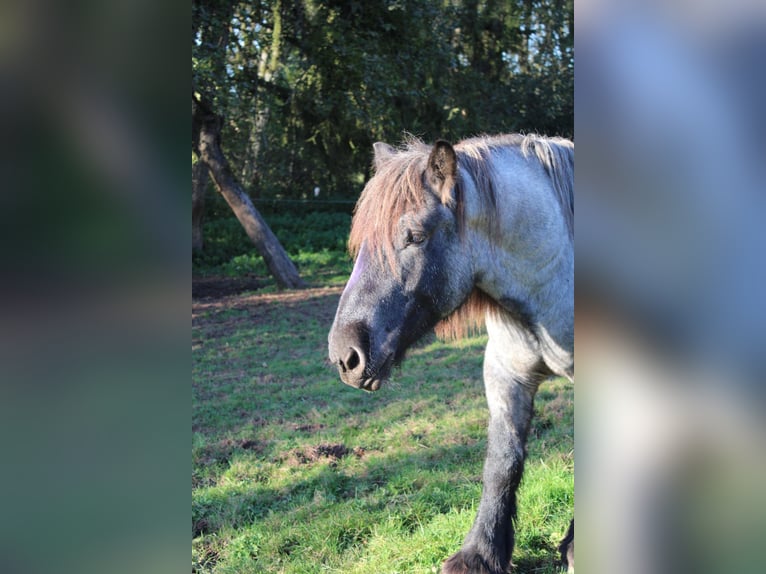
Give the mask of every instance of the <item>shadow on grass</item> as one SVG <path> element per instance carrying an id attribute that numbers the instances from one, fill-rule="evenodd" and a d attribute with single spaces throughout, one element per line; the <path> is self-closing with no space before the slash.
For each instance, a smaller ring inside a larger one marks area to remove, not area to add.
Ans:
<path id="1" fill-rule="evenodd" d="M 196 302 L 193 307 L 193 430 L 213 436 L 222 433 L 254 432 L 260 427 L 276 424 L 311 427 L 316 421 L 302 419 L 305 413 L 317 408 L 331 420 L 363 413 L 373 418 L 377 412 L 404 398 L 415 401 L 425 400 L 444 393 L 445 378 L 469 381 L 478 394 L 483 393 L 481 379 L 481 356 L 484 347 L 442 348 L 424 352 L 422 348 L 434 339 L 427 339 L 408 354 L 418 359 L 408 359 L 403 369 L 395 369 L 393 377 L 395 382 L 373 395 L 344 386 L 327 357 L 327 337 L 340 294 L 340 289 L 316 289 L 275 294 L 247 296 L 220 300 Z M 473 362 L 466 362 L 468 350 L 473 353 Z M 447 388 L 462 388 L 447 381 Z M 265 456 L 270 448 L 265 445 Z"/>
<path id="2" fill-rule="evenodd" d="M 379 500 L 373 495 L 381 489 L 399 496 L 416 495 L 420 488 L 416 483 L 410 489 L 402 488 L 402 477 L 407 477 L 419 472 L 443 470 L 469 458 L 481 458 L 485 445 L 467 446 L 462 444 L 450 447 L 438 447 L 413 454 L 378 456 L 363 465 L 350 468 L 338 465 L 328 458 L 304 465 L 305 469 L 312 472 L 310 477 L 296 480 L 281 488 L 268 488 L 255 485 L 248 488 L 198 501 L 192 507 L 193 536 L 213 533 L 224 527 L 238 528 L 265 518 L 271 514 L 301 511 L 302 507 L 313 505 L 318 491 L 335 503 L 353 500 L 363 502 L 367 511 L 380 510 L 391 502 L 384 499 Z M 446 512 L 454 508 L 450 500 L 439 500 L 431 498 L 429 502 L 429 509 L 434 515 Z M 472 464 L 479 464 L 474 482 L 479 483 L 480 460 L 474 460 Z M 458 475 L 454 479 L 465 482 L 465 478 Z M 228 518 L 225 524 L 220 520 L 221 516 Z M 481 457 L 471 457 L 472 453 Z"/>
<path id="3" fill-rule="evenodd" d="M 295 522 L 332 517 L 334 504 L 357 504 L 370 516 L 385 514 L 386 507 L 394 507 L 404 532 L 413 532 L 423 521 L 457 510 L 466 510 L 475 505 L 487 437 L 471 443 L 426 446 L 419 450 L 392 454 L 373 450 L 356 455 L 352 443 L 343 444 L 352 432 L 380 432 L 410 414 L 395 407 L 406 399 L 408 408 L 435 401 L 459 412 L 466 397 L 484 399 L 480 365 L 484 345 L 420 347 L 413 351 L 403 370 L 394 374 L 399 382 L 372 395 L 344 386 L 326 358 L 326 338 L 340 294 L 339 288 L 229 297 L 193 302 L 193 429 L 203 437 L 205 445 L 196 449 L 193 461 L 193 484 L 192 537 L 245 528 L 280 514 Z M 235 459 L 295 467 L 301 476 L 279 487 L 269 487 L 269 477 L 253 475 L 229 488 L 206 488 L 217 484 Z M 555 550 L 550 547 L 549 558 L 519 558 L 515 573 L 555 573 Z M 361 542 L 363 537 L 348 529 L 338 534 L 337 547 L 341 551 Z M 431 480 L 418 480 L 428 472 L 440 475 L 434 480 L 445 487 L 436 493 Z M 420 496 L 417 510 L 405 504 Z M 313 440 L 316 452 L 305 451 L 307 442 Z M 456 551 L 462 541 L 463 532 L 453 543 Z M 355 456 L 361 460 L 348 464 Z"/>
<path id="4" fill-rule="evenodd" d="M 311 522 L 311 528 L 324 530 L 333 541 L 337 551 L 342 553 L 355 546 L 363 546 L 373 524 L 394 512 L 400 533 L 405 536 L 412 535 L 439 516 L 451 513 L 471 510 L 478 502 L 481 466 L 486 444 L 428 448 L 420 452 L 377 456 L 364 464 L 350 468 L 326 460 L 315 463 L 310 476 L 298 479 L 282 488 L 253 487 L 212 501 L 208 504 L 196 504 L 193 510 L 193 537 L 214 534 L 218 528 L 242 529 L 250 527 L 278 515 L 283 523 Z M 533 555 L 516 559 L 514 572 L 518 574 L 543 574 L 559 572 L 556 550 L 551 544 L 536 543 L 534 548 L 518 548 L 524 553 Z M 453 548 L 444 554 L 444 558 L 460 547 L 465 532 L 460 532 L 450 544 Z M 358 527 L 358 518 L 344 512 L 362 514 L 366 526 Z M 317 505 L 317 493 L 330 502 L 327 506 Z"/>

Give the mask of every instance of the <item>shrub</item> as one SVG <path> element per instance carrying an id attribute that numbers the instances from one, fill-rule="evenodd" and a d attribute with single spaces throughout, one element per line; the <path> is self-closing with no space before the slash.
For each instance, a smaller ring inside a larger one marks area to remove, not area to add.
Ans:
<path id="1" fill-rule="evenodd" d="M 269 213 L 263 214 L 266 221 L 285 249 L 297 265 L 321 265 L 321 259 L 342 262 L 345 253 L 351 218 L 348 213 L 338 212 L 294 212 Z M 202 253 L 193 255 L 193 273 L 199 275 L 223 275 L 239 277 L 251 274 L 263 275 L 268 274 L 264 263 L 238 221 L 233 217 L 209 220 L 204 226 L 205 247 Z M 309 254 L 316 254 L 320 257 L 312 259 Z"/>

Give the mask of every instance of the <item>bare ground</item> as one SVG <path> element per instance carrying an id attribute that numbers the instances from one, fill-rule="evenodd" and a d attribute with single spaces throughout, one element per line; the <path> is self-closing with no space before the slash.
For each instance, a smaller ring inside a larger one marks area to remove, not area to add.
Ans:
<path id="1" fill-rule="evenodd" d="M 218 314 L 228 310 L 248 310 L 247 321 L 268 322 L 276 315 L 284 317 L 286 312 L 298 319 L 309 315 L 331 323 L 342 287 L 316 287 L 297 290 L 263 293 L 253 292 L 263 285 L 258 279 L 196 278 L 192 280 L 192 327 L 204 327 L 213 317 L 220 328 L 235 327 L 236 320 L 222 322 Z"/>

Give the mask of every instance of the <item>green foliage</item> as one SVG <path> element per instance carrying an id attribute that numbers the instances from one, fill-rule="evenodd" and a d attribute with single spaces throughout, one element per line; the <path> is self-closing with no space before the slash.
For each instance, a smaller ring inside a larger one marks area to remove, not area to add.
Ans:
<path id="1" fill-rule="evenodd" d="M 345 253 L 337 251 L 330 251 L 326 249 L 320 252 L 308 252 L 302 251 L 292 256 L 292 260 L 297 267 L 302 277 L 311 284 L 315 284 L 320 281 L 332 284 L 342 283 L 346 281 L 351 271 L 351 262 Z M 246 277 L 251 276 L 266 277 L 269 273 L 261 256 L 253 253 L 236 256 L 219 267 L 213 270 L 216 274 L 231 277 Z M 337 269 L 344 269 L 339 272 L 334 271 Z"/>
<path id="2" fill-rule="evenodd" d="M 193 357 L 192 374 L 192 566 L 194 572 L 373 573 L 437 572 L 441 561 L 458 549 L 473 520 L 481 491 L 481 473 L 486 443 L 487 410 L 480 376 L 486 335 L 451 344 L 432 340 L 415 349 L 389 385 L 373 395 L 344 386 L 325 363 L 326 337 L 338 297 L 338 290 L 317 289 L 261 299 L 256 296 L 211 303 L 195 310 L 192 332 Z M 562 380 L 544 384 L 539 393 L 528 447 L 529 455 L 519 495 L 519 513 L 515 561 L 523 572 L 555 573 L 555 546 L 566 531 L 573 507 L 573 475 L 572 386 Z"/>
<path id="3" fill-rule="evenodd" d="M 420 0 L 385 2 L 282 0 L 278 2 L 231 3 L 218 0 L 193 1 L 192 73 L 194 88 L 206 94 L 226 120 L 222 142 L 242 184 L 257 198 L 307 198 L 318 185 L 326 198 L 355 198 L 361 182 L 369 175 L 372 142 L 379 140 L 398 142 L 406 131 L 431 140 L 441 136 L 454 140 L 484 132 L 525 131 L 572 136 L 573 123 L 573 0 L 492 2 L 470 0 L 442 3 Z"/>
<path id="4" fill-rule="evenodd" d="M 372 143 L 378 140 L 398 143 L 407 131 L 430 141 L 440 137 L 455 140 L 476 134 L 516 131 L 573 136 L 573 0 L 490 2 L 463 0 L 440 3 L 423 0 L 381 2 L 293 0 L 235 3 L 224 0 L 193 0 L 192 5 L 192 85 L 223 117 L 222 146 L 237 179 L 260 207 L 270 201 L 313 200 L 316 187 L 322 200 L 355 200 L 370 172 Z M 225 204 L 210 193 L 204 253 L 195 255 L 194 270 L 197 274 L 261 275 L 264 267 Z M 290 256 L 322 251 L 343 253 L 348 222 L 329 212 L 310 216 L 283 203 L 284 211 L 261 211 Z"/>
<path id="5" fill-rule="evenodd" d="M 349 264 L 346 246 L 351 218 L 348 213 L 307 211 L 277 212 L 267 210 L 263 213 L 269 225 L 305 279 L 317 278 L 327 266 L 342 267 Z M 193 270 L 196 275 L 224 275 L 234 277 L 242 277 L 251 275 L 265 277 L 269 275 L 265 264 L 236 218 L 230 216 L 206 221 L 204 226 L 205 248 L 203 253 L 193 255 Z"/>

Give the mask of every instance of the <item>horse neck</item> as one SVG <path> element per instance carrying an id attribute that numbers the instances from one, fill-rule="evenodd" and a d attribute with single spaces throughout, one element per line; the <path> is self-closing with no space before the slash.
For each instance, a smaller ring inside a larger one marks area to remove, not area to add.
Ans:
<path id="1" fill-rule="evenodd" d="M 512 158 L 496 169 L 496 226 L 487 222 L 486 203 L 467 196 L 478 191 L 472 186 L 466 186 L 466 237 L 472 257 L 477 286 L 502 306 L 520 304 L 530 311 L 535 321 L 539 323 L 564 345 L 569 346 L 573 327 L 573 277 L 574 263 L 573 242 L 560 207 L 545 173 L 525 161 Z"/>

